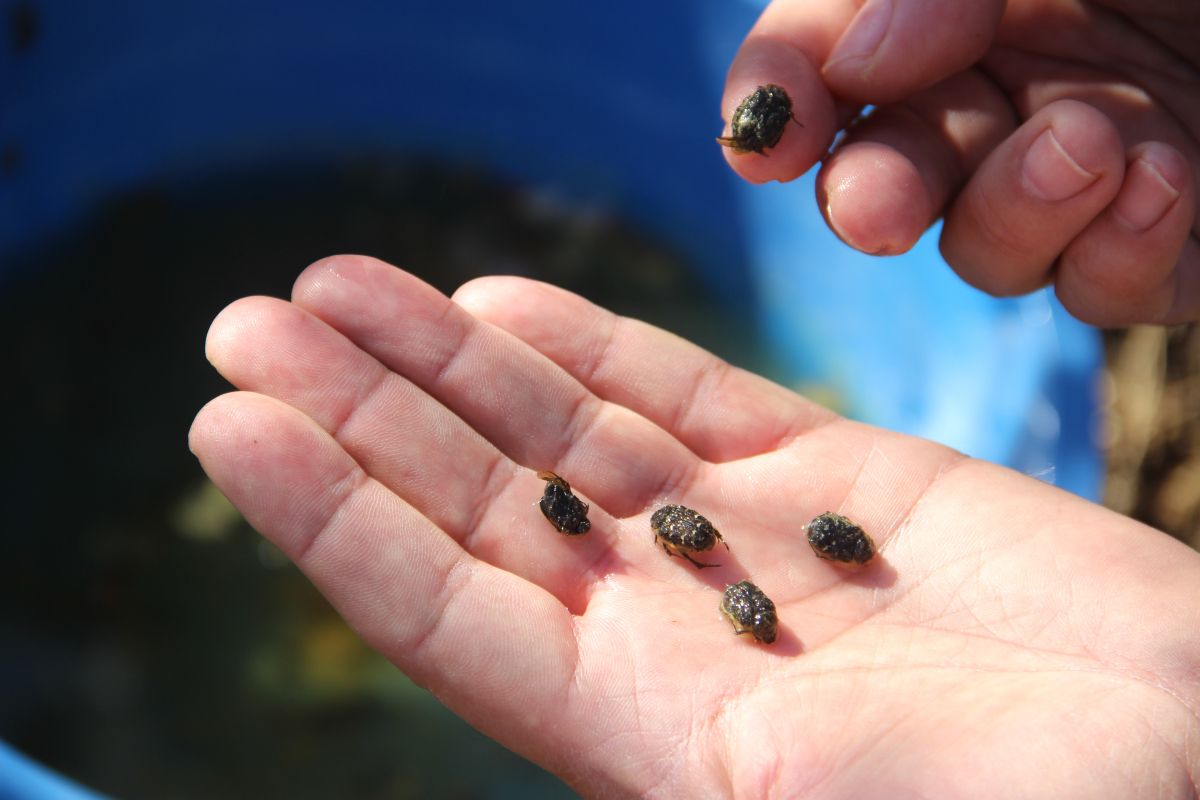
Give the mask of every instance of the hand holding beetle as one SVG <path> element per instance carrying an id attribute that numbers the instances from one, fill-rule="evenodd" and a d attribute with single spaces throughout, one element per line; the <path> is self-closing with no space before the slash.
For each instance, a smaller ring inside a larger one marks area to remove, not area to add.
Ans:
<path id="1" fill-rule="evenodd" d="M 929 443 L 850 422 L 649 325 L 616 316 L 560 289 L 518 278 L 488 278 L 467 284 L 450 300 L 401 270 L 358 256 L 316 263 L 297 280 L 291 302 L 255 296 L 231 304 L 213 323 L 206 346 L 210 361 L 240 390 L 212 400 L 196 417 L 189 443 L 212 479 L 260 531 L 293 559 L 368 642 L 483 732 L 558 774 L 585 795 L 644 797 L 1191 797 L 1200 775 L 1200 593 L 1200 556 L 1164 535 L 1029 478 Z M 715 567 L 702 570 L 664 553 L 650 534 L 650 515 L 666 501 L 701 510 L 729 544 Z M 814 556 L 802 526 L 829 509 L 868 530 L 880 554 L 855 573 Z M 559 471 L 584 504 L 591 528 L 581 535 L 559 534 L 537 506 L 550 479 Z M 771 599 L 779 624 L 744 634 Z"/>
<path id="2" fill-rule="evenodd" d="M 1051 282 L 1069 311 L 1094 324 L 1171 323 L 1200 319 L 1200 228 L 1195 191 L 1200 175 L 1200 3 L 1093 2 L 1016 0 L 774 0 L 755 25 L 730 69 L 722 107 L 726 118 L 761 85 L 782 84 L 803 127 L 788 125 L 777 146 L 762 154 L 725 150 L 733 169 L 751 181 L 795 179 L 824 156 L 837 130 L 851 126 L 847 136 L 824 162 L 817 179 L 818 200 L 829 226 L 848 244 L 867 253 L 892 254 L 907 251 L 933 222 L 943 216 L 942 254 L 965 281 L 996 295 L 1023 294 Z M 877 106 L 868 117 L 855 121 L 866 103 Z"/>

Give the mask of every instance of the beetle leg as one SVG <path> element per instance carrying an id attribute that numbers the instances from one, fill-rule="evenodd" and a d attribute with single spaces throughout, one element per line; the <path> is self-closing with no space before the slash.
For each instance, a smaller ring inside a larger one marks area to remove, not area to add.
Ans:
<path id="1" fill-rule="evenodd" d="M 697 561 L 691 557 L 685 552 L 680 551 L 679 554 L 693 564 L 699 569 L 717 567 L 721 566 L 717 564 L 709 564 Z"/>

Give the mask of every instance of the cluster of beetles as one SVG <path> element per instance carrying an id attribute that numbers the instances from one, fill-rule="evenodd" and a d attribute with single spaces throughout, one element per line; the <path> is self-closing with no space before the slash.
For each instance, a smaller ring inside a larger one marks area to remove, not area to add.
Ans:
<path id="1" fill-rule="evenodd" d="M 682 557 L 699 569 L 720 566 L 696 560 L 693 555 L 711 550 L 719 540 L 729 550 L 720 533 L 707 518 L 689 507 L 669 503 L 657 509 L 651 516 L 650 525 L 656 543 L 670 556 Z M 874 558 L 877 551 L 872 539 L 857 525 L 845 517 L 831 512 L 825 512 L 805 526 L 809 543 L 817 557 L 854 566 L 864 566 Z M 744 580 L 725 588 L 719 609 L 731 622 L 737 635 L 750 634 L 759 642 L 770 644 L 776 640 L 778 623 L 775 605 L 754 583 Z M 589 506 L 574 495 L 568 482 L 553 472 L 542 471 L 537 474 L 546 484 L 539 506 L 543 514 L 560 533 L 571 535 L 586 534 L 592 525 L 587 517 Z"/>
<path id="2" fill-rule="evenodd" d="M 792 100 L 782 87 L 772 84 L 759 87 L 737 107 L 731 120 L 731 135 L 718 137 L 718 143 L 738 153 L 756 153 L 761 155 L 778 144 L 789 121 L 800 125 L 793 112 Z M 711 550 L 719 540 L 729 550 L 721 534 L 705 516 L 685 506 L 668 503 L 651 515 L 650 525 L 655 541 L 670 556 L 682 557 L 699 569 L 720 566 L 696 560 L 693 555 Z M 872 540 L 861 528 L 845 517 L 826 511 L 805 526 L 809 543 L 818 557 L 855 566 L 864 566 L 876 556 L 876 549 Z M 719 610 L 731 621 L 736 635 L 750 634 L 761 643 L 770 644 L 776 640 L 778 623 L 775 605 L 754 583 L 744 580 L 725 588 Z M 591 527 L 587 514 L 589 507 L 573 494 L 568 482 L 553 472 L 543 471 L 537 476 L 547 482 L 539 506 L 544 515 L 561 534 L 584 535 Z"/>

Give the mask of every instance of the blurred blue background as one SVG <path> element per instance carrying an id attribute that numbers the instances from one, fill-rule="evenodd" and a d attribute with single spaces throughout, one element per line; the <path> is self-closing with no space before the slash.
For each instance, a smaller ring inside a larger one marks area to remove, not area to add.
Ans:
<path id="1" fill-rule="evenodd" d="M 560 283 L 616 309 L 663 325 L 854 417 L 940 441 L 1096 499 L 1101 482 L 1093 392 L 1101 350 L 1095 333 L 1066 315 L 1049 293 L 998 301 L 964 286 L 938 258 L 935 230 L 907 255 L 881 261 L 852 252 L 828 233 L 815 206 L 811 174 L 791 185 L 749 186 L 728 171 L 716 144 L 723 73 L 762 3 L 615 0 L 595 8 L 539 0 L 517 4 L 150 2 L 6 1 L 7 42 L 0 50 L 0 299 L 16 377 L 5 410 L 27 421 L 3 470 L 13 520 L 3 586 L 5 652 L 0 738 L 104 792 L 126 797 L 288 796 L 559 796 L 563 786 L 474 733 L 360 647 L 290 567 L 250 532 L 208 487 L 182 444 L 192 413 L 222 386 L 201 358 L 206 324 L 225 303 L 251 291 L 284 295 L 302 266 L 331 252 L 353 250 L 393 260 L 446 290 L 478 273 L 512 271 Z M 0 779 L 0 797 L 44 797 L 11 768 Z M 445 248 L 405 249 L 430 226 L 445 232 Z M 449 763 L 484 764 L 489 779 L 476 784 Z M 276 748 L 251 758 L 241 751 L 256 736 Z M 513 242 L 512 226 L 529 226 L 528 242 Z"/>

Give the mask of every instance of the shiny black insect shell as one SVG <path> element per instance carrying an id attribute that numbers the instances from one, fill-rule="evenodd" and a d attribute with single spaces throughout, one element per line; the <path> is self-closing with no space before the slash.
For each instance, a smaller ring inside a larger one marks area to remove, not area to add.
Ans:
<path id="1" fill-rule="evenodd" d="M 873 541 L 860 527 L 847 518 L 827 511 L 816 518 L 806 526 L 809 544 L 817 556 L 824 559 L 861 566 L 866 564 L 876 555 L 876 549 Z"/>
<path id="2" fill-rule="evenodd" d="M 720 566 L 701 562 L 692 559 L 689 553 L 710 550 L 718 540 L 724 544 L 723 538 L 709 520 L 692 509 L 679 505 L 665 505 L 653 513 L 651 520 L 651 527 L 657 541 L 668 555 L 679 555 L 699 568 Z"/>
<path id="3" fill-rule="evenodd" d="M 778 622 L 774 603 L 754 584 L 749 581 L 742 581 L 726 588 L 719 608 L 729 619 L 733 625 L 737 635 L 749 633 L 758 641 L 768 645 L 776 640 Z"/>
<path id="4" fill-rule="evenodd" d="M 587 516 L 589 506 L 577 498 L 572 492 L 569 483 L 554 473 L 547 471 L 539 471 L 538 477 L 547 482 L 543 495 L 539 503 L 540 509 L 545 516 L 559 532 L 570 535 L 585 534 L 591 526 Z"/>
<path id="5" fill-rule="evenodd" d="M 740 153 L 752 152 L 763 154 L 765 149 L 775 147 L 781 139 L 789 121 L 794 121 L 800 125 L 793 113 L 792 100 L 782 87 L 772 84 L 760 86 L 737 107 L 730 122 L 731 136 L 717 138 L 718 143 Z"/>

